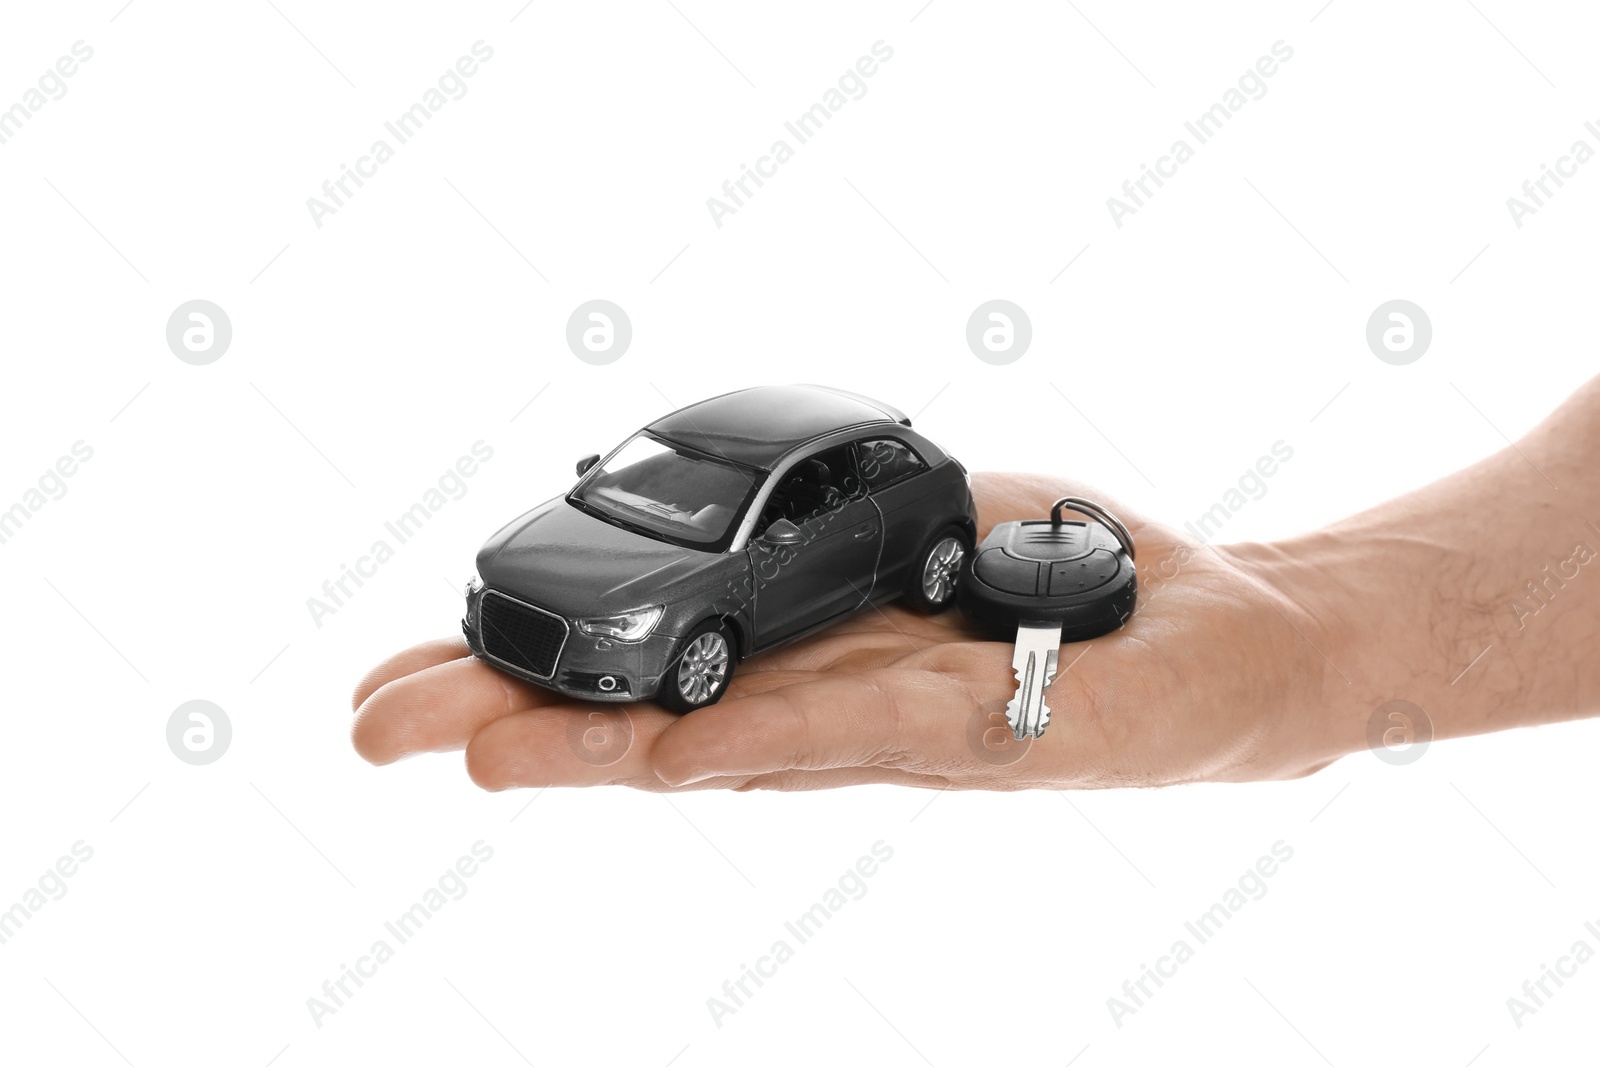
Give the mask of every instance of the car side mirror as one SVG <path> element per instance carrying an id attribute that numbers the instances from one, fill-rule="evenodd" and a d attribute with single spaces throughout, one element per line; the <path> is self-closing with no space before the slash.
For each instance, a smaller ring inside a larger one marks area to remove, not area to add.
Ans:
<path id="1" fill-rule="evenodd" d="M 576 475 L 582 476 L 599 462 L 600 458 L 599 454 L 589 454 L 578 459 L 576 465 Z"/>
<path id="2" fill-rule="evenodd" d="M 800 528 L 788 519 L 776 518 L 767 528 L 760 538 L 763 543 L 774 546 L 788 546 L 801 544 L 804 540 L 804 535 Z"/>

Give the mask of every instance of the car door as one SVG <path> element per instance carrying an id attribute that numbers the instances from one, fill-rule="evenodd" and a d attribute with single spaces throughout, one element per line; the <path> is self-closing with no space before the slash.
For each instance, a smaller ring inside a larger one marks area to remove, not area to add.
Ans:
<path id="1" fill-rule="evenodd" d="M 932 532 L 925 502 L 930 492 L 929 481 L 921 476 L 929 470 L 927 462 L 906 442 L 896 437 L 882 436 L 863 439 L 857 446 L 858 468 L 871 498 L 877 504 L 883 528 L 883 545 L 878 570 L 882 591 L 892 582 L 897 588 L 908 580 L 907 570 Z"/>
<path id="2" fill-rule="evenodd" d="M 853 445 L 845 444 L 802 459 L 781 475 L 765 505 L 747 549 L 756 586 L 754 612 L 757 646 L 765 647 L 861 606 L 872 596 L 882 540 L 882 522 L 877 508 L 866 492 L 858 470 Z M 772 546 L 760 539 L 767 526 L 782 517 L 800 528 L 804 539 L 798 545 Z"/>

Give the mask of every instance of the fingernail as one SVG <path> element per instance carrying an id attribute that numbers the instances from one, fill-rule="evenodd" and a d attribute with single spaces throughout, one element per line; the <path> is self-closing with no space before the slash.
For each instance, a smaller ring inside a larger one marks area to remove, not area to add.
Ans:
<path id="1" fill-rule="evenodd" d="M 713 773 L 695 771 L 691 772 L 669 773 L 658 771 L 658 777 L 665 783 L 674 787 L 681 787 L 694 784 L 715 776 Z"/>

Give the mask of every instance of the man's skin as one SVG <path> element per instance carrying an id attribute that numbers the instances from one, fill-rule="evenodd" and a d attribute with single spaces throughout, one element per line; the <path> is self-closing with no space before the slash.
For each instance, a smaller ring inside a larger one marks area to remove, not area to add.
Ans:
<path id="1" fill-rule="evenodd" d="M 720 703 L 680 717 L 648 703 L 601 705 L 578 702 L 511 678 L 471 657 L 459 637 L 425 643 L 389 658 L 358 685 L 353 741 L 360 755 L 379 765 L 419 752 L 466 750 L 467 773 L 483 788 L 618 784 L 653 790 L 720 788 L 808 789 L 883 782 L 934 788 L 1084 788 L 1297 778 L 1367 746 L 1369 718 L 1390 699 L 1421 706 L 1439 739 L 1600 714 L 1600 382 L 1597 377 L 1517 444 L 1432 485 L 1307 535 L 1276 542 L 1204 546 L 1069 481 L 1035 474 L 975 475 L 981 537 L 998 521 L 1043 517 L 1057 496 L 1078 494 L 1107 502 L 1132 530 L 1138 549 L 1140 603 L 1133 618 L 1115 634 L 1061 648 L 1061 671 L 1047 695 L 1053 725 L 1037 742 L 1012 742 L 1002 713 L 1014 690 L 1011 645 L 979 639 L 955 609 L 930 618 L 890 604 L 864 611 L 821 634 L 743 662 Z M 604 757 L 571 743 L 573 717 L 584 717 Z"/>

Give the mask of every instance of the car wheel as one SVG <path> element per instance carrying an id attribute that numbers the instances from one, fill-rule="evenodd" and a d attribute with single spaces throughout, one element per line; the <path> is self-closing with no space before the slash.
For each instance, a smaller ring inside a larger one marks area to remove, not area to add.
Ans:
<path id="1" fill-rule="evenodd" d="M 661 681 L 656 700 L 669 710 L 682 713 L 715 703 L 724 695 L 731 680 L 734 663 L 734 648 L 731 634 L 725 623 L 718 619 L 708 619 L 696 626 L 684 639 Z"/>
<path id="2" fill-rule="evenodd" d="M 916 559 L 903 597 L 909 606 L 929 614 L 940 612 L 954 603 L 957 584 L 964 563 L 971 550 L 971 540 L 962 528 L 952 525 L 941 530 L 932 537 Z"/>

